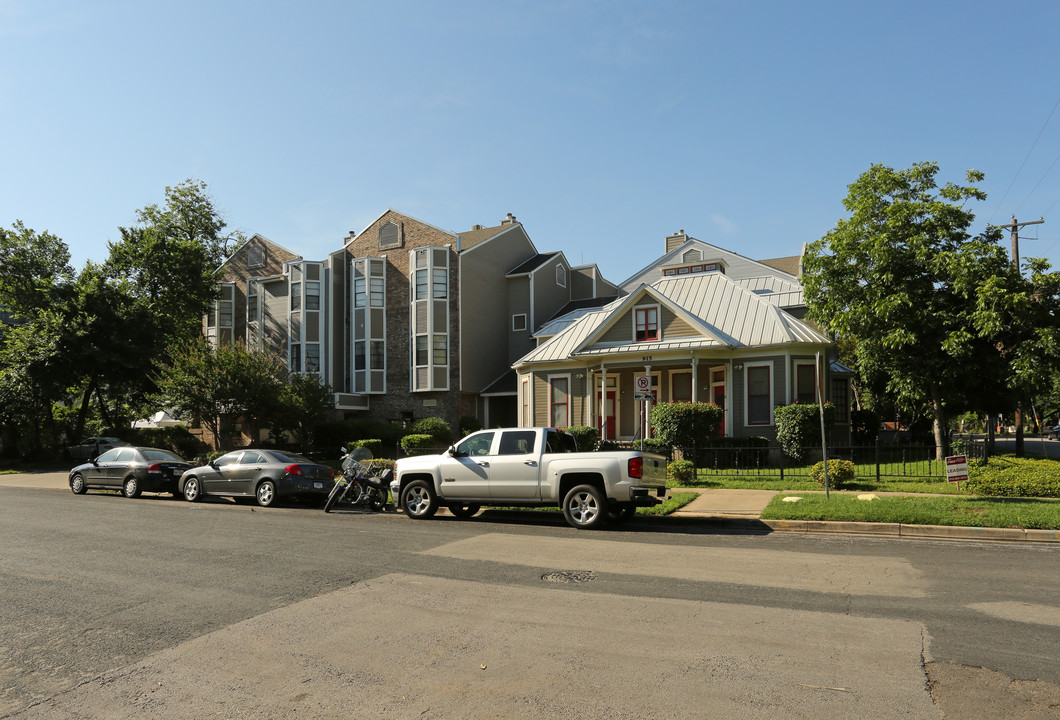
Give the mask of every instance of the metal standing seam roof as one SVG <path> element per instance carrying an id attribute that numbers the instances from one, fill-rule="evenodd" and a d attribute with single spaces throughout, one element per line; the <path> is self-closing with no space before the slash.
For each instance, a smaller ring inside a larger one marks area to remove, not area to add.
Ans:
<path id="1" fill-rule="evenodd" d="M 597 311 L 585 314 L 549 340 L 517 361 L 516 365 L 540 362 L 553 362 L 612 353 L 725 347 L 748 348 L 807 343 L 828 344 L 829 340 L 806 323 L 786 313 L 773 303 L 720 273 L 663 279 L 650 286 L 645 286 Z M 592 342 L 617 319 L 647 296 L 666 305 L 700 331 L 700 335 L 676 337 L 652 342 L 634 342 L 603 345 Z"/>

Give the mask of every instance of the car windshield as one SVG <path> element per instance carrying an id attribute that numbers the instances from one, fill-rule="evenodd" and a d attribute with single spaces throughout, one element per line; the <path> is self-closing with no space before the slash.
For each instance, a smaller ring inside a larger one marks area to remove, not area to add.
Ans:
<path id="1" fill-rule="evenodd" d="M 144 448 L 142 452 L 145 458 L 149 461 L 160 462 L 158 461 L 179 462 L 185 462 L 182 458 L 171 452 L 159 449 L 148 449 Z"/>
<path id="2" fill-rule="evenodd" d="M 297 454 L 274 451 L 270 451 L 270 453 L 274 458 L 280 462 L 304 464 L 315 465 L 315 462 L 303 456 Z"/>

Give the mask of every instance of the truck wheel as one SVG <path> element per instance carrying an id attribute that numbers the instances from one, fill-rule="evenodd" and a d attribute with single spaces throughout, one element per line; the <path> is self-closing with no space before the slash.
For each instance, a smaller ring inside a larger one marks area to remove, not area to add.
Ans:
<path id="1" fill-rule="evenodd" d="M 580 485 L 571 489 L 566 495 L 563 502 L 563 509 L 564 517 L 571 526 L 580 529 L 590 529 L 598 527 L 606 518 L 605 500 L 600 490 L 592 485 Z"/>
<path id="2" fill-rule="evenodd" d="M 447 507 L 452 514 L 458 518 L 465 519 L 473 517 L 480 509 L 480 505 L 472 503 L 450 503 Z"/>
<path id="3" fill-rule="evenodd" d="M 401 492 L 400 505 L 408 517 L 415 519 L 423 519 L 432 517 L 438 509 L 438 502 L 432 487 L 424 480 L 415 480 L 407 485 Z"/>

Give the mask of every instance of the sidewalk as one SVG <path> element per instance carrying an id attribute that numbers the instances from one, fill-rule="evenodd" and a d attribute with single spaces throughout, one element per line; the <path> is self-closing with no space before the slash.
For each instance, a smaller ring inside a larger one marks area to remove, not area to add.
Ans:
<path id="1" fill-rule="evenodd" d="M 780 494 L 797 496 L 819 491 L 793 491 L 785 492 L 765 490 L 715 489 L 679 488 L 678 492 L 697 492 L 699 497 L 668 516 L 672 518 L 727 519 L 748 519 L 761 529 L 782 532 L 810 532 L 836 534 L 856 534 L 897 537 L 1000 541 L 1060 542 L 1060 531 L 1013 528 L 990 528 L 951 526 L 940 526 L 838 521 L 798 520 L 761 520 L 761 513 L 774 497 Z M 911 493 L 873 492 L 880 497 L 906 495 Z"/>
<path id="2" fill-rule="evenodd" d="M 690 522 L 709 522 L 713 520 L 731 526 L 742 521 L 747 528 L 763 532 L 808 532 L 834 534 L 854 534 L 895 537 L 993 541 L 1060 542 L 1060 530 L 1031 530 L 1019 528 L 990 528 L 834 521 L 800 520 L 762 520 L 761 513 L 780 491 L 763 490 L 680 488 L 679 492 L 693 492 L 699 495 L 695 500 L 669 515 L 658 518 L 664 522 L 669 518 Z M 47 489 L 69 489 L 68 472 L 34 472 L 0 475 L 0 487 L 13 487 Z M 877 496 L 906 495 L 910 493 L 896 493 L 876 492 Z M 820 491 L 791 491 L 783 494 L 797 495 Z"/>

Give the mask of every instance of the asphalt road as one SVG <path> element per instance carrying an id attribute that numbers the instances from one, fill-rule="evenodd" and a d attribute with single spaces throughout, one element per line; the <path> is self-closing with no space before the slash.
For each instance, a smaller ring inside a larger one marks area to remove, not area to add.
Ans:
<path id="1" fill-rule="evenodd" d="M 331 513 L 300 506 L 265 510 L 223 502 L 191 504 L 157 495 L 137 499 L 36 488 L 0 487 L 0 717 L 34 718 L 365 717 L 747 717 L 1057 717 L 1060 695 L 1060 557 L 1053 545 L 928 541 L 776 533 L 748 535 L 719 532 L 707 521 L 636 522 L 627 529 L 579 533 L 555 514 L 489 512 L 469 522 L 446 518 L 417 523 L 397 514 Z"/>

